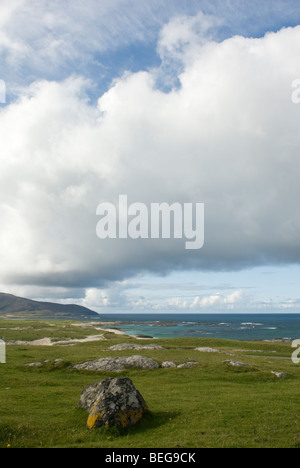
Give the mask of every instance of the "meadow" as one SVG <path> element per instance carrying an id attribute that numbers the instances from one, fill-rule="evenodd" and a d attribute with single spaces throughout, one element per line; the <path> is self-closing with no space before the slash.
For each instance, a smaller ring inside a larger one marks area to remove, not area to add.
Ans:
<path id="1" fill-rule="evenodd" d="M 6 364 L 0 364 L 0 448 L 7 448 L 242 448 L 300 448 L 300 365 L 294 364 L 291 359 L 293 350 L 289 342 L 252 342 L 194 338 L 166 339 L 144 341 L 103 331 L 105 340 L 67 345 L 41 346 L 6 344 Z M 130 429 L 105 428 L 89 430 L 86 424 L 88 413 L 76 406 L 84 386 L 116 375 L 130 377 L 146 401 L 151 412 Z M 13 340 L 30 341 L 48 337 L 55 341 L 78 339 L 101 333 L 92 328 L 82 328 L 70 321 L 63 322 L 0 320 L 0 334 L 8 342 Z M 198 361 L 196 367 L 144 370 L 130 368 L 118 374 L 111 372 L 95 372 L 71 369 L 73 365 L 107 356 L 129 356 L 136 354 L 150 357 L 160 363 L 169 360 L 179 364 L 191 361 Z M 161 344 L 165 350 L 112 351 L 107 348 L 118 343 Z M 203 346 L 218 348 L 223 353 L 202 353 L 194 349 Z M 247 363 L 251 367 L 231 367 L 224 360 L 233 359 Z M 277 378 L 271 371 L 286 373 L 286 378 Z M 33 362 L 42 362 L 38 368 L 25 365 Z"/>

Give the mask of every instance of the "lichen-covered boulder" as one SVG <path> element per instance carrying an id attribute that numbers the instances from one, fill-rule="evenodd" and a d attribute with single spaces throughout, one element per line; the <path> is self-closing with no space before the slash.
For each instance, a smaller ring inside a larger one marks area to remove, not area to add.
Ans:
<path id="1" fill-rule="evenodd" d="M 135 355 L 136 356 L 122 357 L 107 357 L 99 359 L 93 361 L 83 362 L 85 363 L 75 365 L 72 369 L 81 369 L 93 371 L 105 371 L 120 372 L 124 370 L 129 367 L 133 367 L 143 369 L 155 369 L 159 368 L 159 364 L 152 359 L 145 356 Z"/>
<path id="2" fill-rule="evenodd" d="M 140 393 L 135 387 L 132 381 L 128 378 L 109 378 L 97 383 L 90 385 L 84 389 L 80 397 L 78 406 L 86 409 L 89 413 L 87 424 L 90 429 L 105 426 L 115 426 L 125 428 L 133 425 L 139 421 L 148 410 L 147 404 Z"/>

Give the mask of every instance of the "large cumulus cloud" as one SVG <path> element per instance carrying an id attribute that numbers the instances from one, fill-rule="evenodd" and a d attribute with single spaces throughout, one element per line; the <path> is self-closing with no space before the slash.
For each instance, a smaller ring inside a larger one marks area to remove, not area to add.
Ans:
<path id="1" fill-rule="evenodd" d="M 210 19 L 205 18 L 203 29 L 198 27 L 202 16 L 193 21 L 182 18 L 163 29 L 158 46 L 163 61 L 175 62 L 173 70 L 179 70 L 176 87 L 165 93 L 157 87 L 157 79 L 163 69 L 125 74 L 114 82 L 109 90 L 93 106 L 87 98 L 92 83 L 77 75 L 62 81 L 39 81 L 25 88 L 17 101 L 1 109 L 0 116 L 0 272 L 2 284 L 11 284 L 85 288 L 104 285 L 107 281 L 120 280 L 145 271 L 165 273 L 179 268 L 218 269 L 235 269 L 270 263 L 299 263 L 300 243 L 299 190 L 299 107 L 291 102 L 292 81 L 299 76 L 300 27 L 289 28 L 255 39 L 238 36 L 216 43 L 209 37 Z M 129 202 L 201 202 L 205 203 L 205 247 L 198 251 L 185 251 L 182 241 L 152 240 L 114 240 L 100 241 L 96 236 L 96 207 L 102 201 L 117 202 L 119 194 L 127 194 Z"/>

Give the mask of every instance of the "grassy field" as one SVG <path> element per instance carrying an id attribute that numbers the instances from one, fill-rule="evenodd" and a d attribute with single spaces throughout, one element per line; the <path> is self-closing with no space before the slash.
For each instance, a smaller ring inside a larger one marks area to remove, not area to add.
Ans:
<path id="1" fill-rule="evenodd" d="M 163 346 L 165 350 L 124 351 L 120 352 L 107 351 L 108 347 L 118 343 L 138 342 L 133 338 L 106 333 L 104 341 L 80 343 L 71 346 L 51 346 L 7 345 L 7 364 L 0 364 L 0 447 L 22 447 L 33 448 L 50 447 L 149 448 L 256 447 L 278 447 L 300 448 L 300 365 L 293 364 L 291 360 L 292 349 L 290 343 L 245 342 L 192 338 L 150 340 Z M 135 426 L 127 430 L 105 429 L 89 430 L 86 425 L 88 413 L 76 406 L 84 386 L 109 377 L 121 376 L 129 377 L 142 394 L 151 412 Z M 14 321 L 0 320 L 0 336 L 4 335 L 6 341 L 15 340 L 30 341 L 46 337 L 61 341 L 68 338 L 82 338 L 101 333 L 92 328 L 82 329 L 69 322 Z M 127 356 L 139 353 L 160 362 L 171 360 L 178 364 L 190 361 L 199 361 L 197 367 L 147 370 L 129 369 L 121 373 L 81 371 L 70 369 L 75 364 L 108 356 Z M 200 346 L 209 346 L 223 350 L 224 354 L 201 353 L 193 349 Z M 251 368 L 234 368 L 223 362 L 227 359 L 234 359 L 250 364 Z M 271 371 L 287 373 L 286 379 L 278 379 Z M 38 361 L 44 364 L 39 367 L 28 367 L 23 364 Z M 53 364 L 55 359 L 63 359 L 58 365 Z M 232 358 L 224 353 L 233 353 Z"/>

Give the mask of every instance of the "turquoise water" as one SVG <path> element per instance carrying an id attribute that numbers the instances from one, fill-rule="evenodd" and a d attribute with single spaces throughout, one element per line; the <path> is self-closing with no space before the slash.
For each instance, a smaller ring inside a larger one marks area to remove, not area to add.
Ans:
<path id="1" fill-rule="evenodd" d="M 139 315 L 135 314 L 105 314 L 100 317 L 100 321 L 115 321 L 119 322 L 115 327 L 130 335 L 145 335 L 157 338 L 196 337 L 218 338 L 238 340 L 247 340 L 300 339 L 300 318 L 298 314 L 143 314 Z"/>

